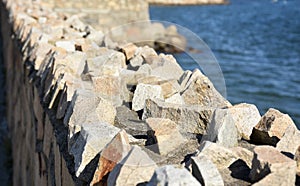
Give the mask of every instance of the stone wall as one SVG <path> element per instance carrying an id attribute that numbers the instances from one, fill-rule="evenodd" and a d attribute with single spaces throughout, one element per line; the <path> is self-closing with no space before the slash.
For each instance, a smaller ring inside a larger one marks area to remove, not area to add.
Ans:
<path id="1" fill-rule="evenodd" d="M 293 185 L 300 175 L 300 132 L 288 115 L 272 108 L 261 117 L 255 105 L 245 103 L 233 105 L 216 90 L 211 82 L 200 70 L 196 69 L 192 72 L 183 70 L 172 55 L 157 54 L 155 50 L 147 46 L 139 46 L 129 42 L 115 43 L 106 35 L 81 21 L 78 15 L 55 11 L 47 4 L 36 1 L 8 0 L 1 2 L 1 31 L 3 42 L 4 65 L 6 69 L 7 93 L 7 118 L 12 140 L 13 168 L 13 185 L 164 185 L 168 183 L 180 185 L 247 185 L 255 183 L 259 185 Z"/>

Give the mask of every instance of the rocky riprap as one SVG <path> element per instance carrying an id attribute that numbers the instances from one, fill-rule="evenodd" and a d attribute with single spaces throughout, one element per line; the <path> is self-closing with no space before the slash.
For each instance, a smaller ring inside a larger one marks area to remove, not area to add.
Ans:
<path id="1" fill-rule="evenodd" d="M 132 43 L 115 43 L 100 31 L 82 22 L 76 15 L 72 16 L 54 12 L 50 9 L 42 6 L 42 2 L 21 2 L 7 1 L 5 5 L 10 14 L 13 36 L 19 43 L 19 50 L 22 52 L 26 68 L 30 69 L 29 80 L 37 87 L 43 108 L 52 122 L 57 138 L 64 136 L 65 141 L 57 140 L 61 153 L 68 163 L 69 172 L 72 176 L 75 185 L 208 185 L 296 185 L 296 175 L 300 176 L 300 132 L 289 116 L 271 108 L 262 118 L 255 105 L 244 103 L 233 105 L 216 90 L 211 82 L 200 70 L 184 71 L 178 64 L 172 55 L 157 54 L 155 50 L 147 46 L 139 47 Z"/>

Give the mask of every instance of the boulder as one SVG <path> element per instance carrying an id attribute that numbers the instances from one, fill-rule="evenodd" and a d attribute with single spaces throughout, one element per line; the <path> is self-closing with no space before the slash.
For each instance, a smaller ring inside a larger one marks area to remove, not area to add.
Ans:
<path id="1" fill-rule="evenodd" d="M 225 147 L 233 147 L 237 145 L 238 143 L 238 132 L 236 126 L 230 113 L 228 109 L 216 109 L 214 112 L 213 116 L 212 121 L 209 125 L 207 132 L 207 136 L 206 134 L 202 139 L 214 142 Z"/>
<path id="2" fill-rule="evenodd" d="M 199 155 L 195 157 L 192 157 L 192 170 L 193 176 L 202 184 L 200 185 L 215 186 L 220 186 L 224 185 L 224 181 L 223 181 L 222 177 L 217 168 L 214 164 L 209 158 L 204 155 L 200 155 L 202 154 Z"/>
<path id="3" fill-rule="evenodd" d="M 97 95 L 92 92 L 85 90 L 79 89 L 75 91 L 75 92 L 72 98 L 70 105 L 67 110 L 64 120 L 64 124 L 69 127 L 69 138 L 72 138 L 73 135 L 81 130 L 82 123 L 109 122 L 107 123 L 113 124 L 116 115 L 116 111 L 112 104 L 108 101 Z"/>
<path id="4" fill-rule="evenodd" d="M 117 164 L 109 175 L 107 182 L 107 186 L 119 185 L 123 186 L 124 185 L 135 185 L 149 181 L 157 166 L 153 160 L 149 158 L 149 156 L 137 146 L 133 146 L 129 153 L 128 154 L 121 162 Z"/>
<path id="5" fill-rule="evenodd" d="M 219 108 L 232 106 L 231 105 L 214 87 L 211 81 L 197 69 L 196 68 L 186 84 L 186 87 L 184 91 L 183 89 L 182 96 L 183 98 L 185 103 L 191 105 L 199 105 L 205 107 Z"/>
<path id="6" fill-rule="evenodd" d="M 259 112 L 256 106 L 252 104 L 241 103 L 233 106 L 229 108 L 228 109 L 232 118 L 232 119 L 238 130 L 239 136 L 239 138 L 242 138 L 246 140 L 250 140 L 250 137 L 252 133 L 253 128 L 259 121 L 261 117 Z"/>
<path id="7" fill-rule="evenodd" d="M 59 47 L 64 49 L 69 52 L 75 52 L 75 42 L 73 41 L 56 41 L 55 44 L 56 47 Z"/>
<path id="8" fill-rule="evenodd" d="M 71 146 L 69 153 L 74 157 L 75 170 L 76 176 L 79 176 L 85 168 L 95 157 L 113 138 L 119 131 L 121 129 L 119 129 L 115 127 L 110 124 L 103 122 L 98 122 L 96 123 L 83 123 L 79 135 L 75 141 Z"/>
<path id="9" fill-rule="evenodd" d="M 185 169 L 175 168 L 174 166 L 170 165 L 165 165 L 165 166 L 157 168 L 154 173 L 151 179 L 147 184 L 147 186 L 167 185 L 176 185 L 180 186 L 189 185 L 197 186 L 198 185 L 200 186 L 201 184 Z"/>
<path id="10" fill-rule="evenodd" d="M 156 118 L 162 118 L 169 119 L 175 122 L 179 127 L 181 133 L 185 136 L 192 134 L 205 134 L 207 127 L 208 123 L 210 123 L 211 117 L 213 110 L 207 109 L 203 109 L 203 107 L 190 106 L 168 103 L 158 99 L 147 99 L 146 102 L 143 114 L 143 120 L 151 117 Z"/>
<path id="11" fill-rule="evenodd" d="M 126 57 L 126 59 L 127 61 L 131 59 L 134 56 L 137 49 L 137 46 L 132 43 L 128 43 L 128 44 L 120 46 L 120 51 L 123 52 Z"/>
<path id="12" fill-rule="evenodd" d="M 294 185 L 296 176 L 295 175 L 296 167 L 296 163 L 295 161 L 280 153 L 278 150 L 271 146 L 256 146 L 254 149 L 254 159 L 253 159 L 251 171 L 249 176 L 253 183 L 259 181 L 257 185 L 261 185 L 265 184 L 270 185 L 273 183 L 277 185 Z"/>
<path id="13" fill-rule="evenodd" d="M 141 84 L 138 84 L 134 93 L 133 99 L 132 102 L 132 109 L 135 111 L 141 110 L 144 108 L 146 99 L 160 98 L 163 99 L 162 89 L 161 86 L 157 85 L 153 85 L 140 83 Z"/>
<path id="14" fill-rule="evenodd" d="M 115 120 L 115 126 L 116 126 L 123 129 L 129 134 L 133 136 L 146 136 L 149 129 L 148 125 L 143 121 L 139 119 L 139 117 L 137 113 L 131 110 L 125 106 L 121 106 L 116 108 L 117 112 Z"/>
<path id="15" fill-rule="evenodd" d="M 183 99 L 180 94 L 181 93 L 177 93 L 165 99 L 165 102 L 170 103 L 184 105 L 185 104 Z"/>
<path id="16" fill-rule="evenodd" d="M 260 144 L 272 145 L 275 146 L 278 141 L 282 138 L 287 128 L 290 126 L 296 127 L 294 123 L 290 117 L 286 114 L 284 114 L 277 110 L 272 108 L 270 108 L 262 117 L 258 124 L 254 127 L 251 137 L 251 141 Z"/>
<path id="17" fill-rule="evenodd" d="M 159 57 L 160 60 L 157 62 L 156 66 L 152 65 L 152 68 L 151 75 L 160 77 L 164 80 L 179 80 L 183 73 L 184 72 L 180 66 L 177 62 L 175 58 L 171 55 L 160 54 Z"/>
<path id="18" fill-rule="evenodd" d="M 131 149 L 131 146 L 130 146 L 128 137 L 125 131 L 121 130 L 111 141 L 109 144 L 107 144 L 105 148 L 101 151 L 99 160 L 94 174 L 91 182 L 90 185 L 96 185 L 102 183 L 106 181 L 105 178 L 122 159 L 128 154 Z"/>
<path id="19" fill-rule="evenodd" d="M 293 154 L 295 153 L 300 144 L 300 131 L 298 130 L 293 126 L 289 126 L 286 130 L 283 136 L 279 142 L 277 143 L 276 148 L 277 149 L 282 152 Z"/>
<path id="20" fill-rule="evenodd" d="M 149 144 L 151 150 L 151 146 L 155 146 L 158 145 L 158 153 L 163 156 L 167 155 L 168 154 L 178 148 L 181 144 L 185 142 L 185 140 L 181 134 L 180 133 L 177 124 L 169 119 L 157 118 L 147 118 L 146 121 L 150 128 L 153 132 L 148 132 L 148 139 L 151 139 L 156 138 L 157 142 L 157 144 Z"/>

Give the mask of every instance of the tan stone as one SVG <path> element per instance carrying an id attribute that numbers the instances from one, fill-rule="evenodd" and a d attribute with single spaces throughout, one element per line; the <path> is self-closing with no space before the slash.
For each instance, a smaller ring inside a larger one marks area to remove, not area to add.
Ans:
<path id="1" fill-rule="evenodd" d="M 90 185 L 96 185 L 99 183 L 104 182 L 107 180 L 103 180 L 105 176 L 107 176 L 113 169 L 116 165 L 118 163 L 126 156 L 131 149 L 131 145 L 130 147 L 128 136 L 124 130 L 122 130 L 115 136 L 109 144 L 104 148 L 100 154 L 100 156 L 98 164 Z"/>
<path id="2" fill-rule="evenodd" d="M 289 126 L 286 130 L 283 136 L 279 142 L 277 143 L 276 148 L 277 149 L 282 152 L 287 152 L 291 154 L 293 154 L 295 153 L 297 149 L 300 144 L 300 131 L 293 126 Z"/>
<path id="3" fill-rule="evenodd" d="M 300 175 L 300 146 L 299 146 L 296 151 L 294 156 L 294 160 L 297 162 L 297 171 L 296 172 L 299 177 Z"/>
<path id="4" fill-rule="evenodd" d="M 164 156 L 173 151 L 177 148 L 183 143 L 186 141 L 180 133 L 177 124 L 169 119 L 157 118 L 147 118 L 146 121 L 150 128 L 150 129 L 154 131 L 153 136 L 148 136 L 151 138 L 156 138 L 157 140 L 157 144 L 152 144 L 149 146 L 158 145 L 158 153 Z"/>
<path id="5" fill-rule="evenodd" d="M 137 46 L 132 43 L 129 43 L 120 47 L 120 50 L 125 54 L 127 62 L 129 60 L 134 56 L 137 49 Z"/>

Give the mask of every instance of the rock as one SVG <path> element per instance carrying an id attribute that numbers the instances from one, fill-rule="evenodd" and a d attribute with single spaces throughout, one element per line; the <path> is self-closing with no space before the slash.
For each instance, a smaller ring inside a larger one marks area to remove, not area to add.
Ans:
<path id="1" fill-rule="evenodd" d="M 181 133 L 186 137 L 191 134 L 205 134 L 206 132 L 208 123 L 210 123 L 211 117 L 213 110 L 207 109 L 207 110 L 200 107 L 194 106 L 188 106 L 182 105 L 163 102 L 162 100 L 156 99 L 150 100 L 152 99 L 147 99 L 146 102 L 143 114 L 143 120 L 151 117 L 156 118 L 162 118 L 169 119 L 175 122 L 179 127 Z"/>
<path id="2" fill-rule="evenodd" d="M 259 121 L 261 117 L 258 110 L 256 106 L 252 104 L 241 103 L 233 106 L 229 108 L 228 109 L 232 118 L 232 119 L 238 130 L 239 136 L 240 137 L 246 140 L 250 140 L 250 137 L 252 133 L 253 128 Z"/>
<path id="3" fill-rule="evenodd" d="M 123 102 L 122 97 L 122 90 L 126 89 L 125 88 L 121 83 L 120 77 L 114 76 L 104 75 L 102 76 L 92 77 L 92 81 L 95 92 L 99 94 L 102 97 L 112 102 L 114 106 L 121 106 Z"/>
<path id="4" fill-rule="evenodd" d="M 152 70 L 151 75 L 160 77 L 164 80 L 177 80 L 182 76 L 183 72 L 182 68 L 180 66 L 172 55 L 168 55 L 160 54 L 159 57 L 159 63 L 155 64 L 158 66 L 154 66 L 152 63 Z"/>
<path id="5" fill-rule="evenodd" d="M 299 146 L 296 151 L 294 157 L 295 162 L 296 160 L 297 166 L 297 171 L 296 172 L 299 177 L 300 175 L 300 146 Z"/>
<path id="6" fill-rule="evenodd" d="M 166 99 L 165 98 L 165 102 L 170 103 L 184 105 L 185 104 L 183 99 L 179 93 L 177 93 L 171 96 Z"/>
<path id="7" fill-rule="evenodd" d="M 79 135 L 75 142 L 72 145 L 70 149 L 70 154 L 74 156 L 74 159 L 76 176 L 79 176 L 86 166 L 113 138 L 119 131 L 119 129 L 115 127 L 110 124 L 102 122 L 98 122 L 96 123 L 82 123 L 82 127 Z"/>
<path id="8" fill-rule="evenodd" d="M 67 51 L 71 52 L 75 52 L 75 42 L 73 41 L 57 41 L 55 44 L 56 47 L 59 47 L 65 49 Z"/>
<path id="9" fill-rule="evenodd" d="M 87 26 L 87 25 L 84 24 L 77 15 L 73 15 L 70 17 L 65 21 L 68 25 L 69 26 L 74 29 L 78 31 L 81 31 L 82 32 L 86 30 Z"/>
<path id="10" fill-rule="evenodd" d="M 205 141 L 201 143 L 199 148 L 200 152 L 200 154 L 202 154 L 208 157 L 215 165 L 219 170 L 229 167 L 232 163 L 239 159 L 241 157 L 238 157 L 236 153 L 229 149 L 212 142 L 208 141 Z"/>
<path id="11" fill-rule="evenodd" d="M 87 57 L 85 53 L 77 51 L 76 51 L 69 54 L 62 60 L 62 63 L 66 65 L 67 67 L 68 72 L 70 72 L 72 74 L 79 76 L 83 73 L 85 65 L 85 61 L 87 60 Z"/>
<path id="12" fill-rule="evenodd" d="M 66 113 L 64 120 L 64 124 L 69 127 L 69 138 L 72 138 L 73 135 L 81 130 L 82 123 L 92 123 L 101 121 L 102 122 L 107 122 L 113 125 L 116 114 L 116 111 L 112 104 L 103 98 L 96 95 L 92 92 L 85 90 L 77 89 L 74 94 L 71 102 Z"/>
<path id="13" fill-rule="evenodd" d="M 116 108 L 117 112 L 115 126 L 116 126 L 123 129 L 129 134 L 133 136 L 142 136 L 142 135 L 146 136 L 149 129 L 148 125 L 143 121 L 139 119 L 139 117 L 137 113 L 124 106 L 121 106 Z"/>
<path id="14" fill-rule="evenodd" d="M 145 47 L 139 47 L 136 52 L 136 55 L 141 55 L 143 58 L 145 62 L 146 63 L 150 65 L 152 68 L 152 64 L 155 64 L 158 59 L 159 59 L 157 54 L 154 49 L 147 46 L 143 46 Z"/>
<path id="15" fill-rule="evenodd" d="M 173 167 L 175 166 L 170 165 L 166 165 L 162 167 L 156 169 L 151 179 L 147 184 L 147 186 L 166 185 L 176 185 L 180 186 L 189 185 L 197 186 L 198 185 L 200 186 L 201 184 L 185 169 L 181 169 Z"/>
<path id="16" fill-rule="evenodd" d="M 164 80 L 166 81 L 161 81 L 157 82 L 161 87 L 162 88 L 162 92 L 164 99 L 166 99 L 170 97 L 179 92 L 180 92 L 180 86 L 176 80 L 166 80 L 168 81 Z"/>
<path id="17" fill-rule="evenodd" d="M 201 155 L 201 154 L 196 157 L 192 157 L 192 170 L 193 176 L 202 184 L 200 185 L 215 186 L 220 186 L 224 185 L 223 179 L 218 170 L 211 160 L 207 157 L 205 155 Z"/>
<path id="18" fill-rule="evenodd" d="M 128 44 L 121 46 L 120 47 L 120 51 L 124 53 L 126 57 L 126 59 L 127 61 L 131 59 L 134 56 L 137 49 L 137 46 L 132 43 L 128 43 Z"/>
<path id="19" fill-rule="evenodd" d="M 122 159 L 128 154 L 131 149 L 131 146 L 130 146 L 128 137 L 125 131 L 121 130 L 101 152 L 97 167 L 91 182 L 90 185 L 96 185 L 102 183 L 106 181 L 105 178 Z"/>
<path id="20" fill-rule="evenodd" d="M 107 183 L 108 186 L 119 185 L 137 185 L 137 184 L 146 182 L 150 180 L 152 175 L 157 167 L 154 161 L 151 159 L 149 157 L 145 152 L 141 150 L 141 148 L 137 146 L 133 146 L 132 148 L 126 157 L 119 163 L 115 167 L 109 175 Z"/>
<path id="21" fill-rule="evenodd" d="M 146 122 L 149 126 L 152 131 L 151 136 L 148 136 L 148 139 L 154 138 L 157 140 L 157 144 L 152 144 L 150 143 L 149 149 L 152 149 L 152 147 L 158 145 L 158 152 L 155 152 L 163 156 L 167 155 L 168 154 L 178 148 L 181 144 L 185 142 L 185 140 L 180 133 L 177 124 L 169 119 L 157 118 L 150 118 L 146 119 Z M 148 135 L 150 134 L 148 131 Z"/>
<path id="22" fill-rule="evenodd" d="M 139 67 L 143 65 L 144 59 L 141 55 L 135 55 L 135 56 L 131 58 L 129 62 L 132 68 L 133 67 L 134 68 Z M 151 69 L 151 66 L 150 67 Z"/>
<path id="23" fill-rule="evenodd" d="M 238 143 L 238 132 L 236 126 L 230 113 L 228 109 L 216 109 L 214 112 L 212 121 L 209 125 L 207 133 L 207 135 L 203 137 L 204 140 L 208 140 L 216 143 L 225 147 L 233 147 L 237 145 Z"/>
<path id="24" fill-rule="evenodd" d="M 185 103 L 189 105 L 199 105 L 204 107 L 221 108 L 226 107 L 230 107 L 231 105 L 214 87 L 210 80 L 205 76 L 197 69 L 196 68 L 186 84 L 186 89 L 182 92 L 182 96 L 184 100 Z"/>
<path id="25" fill-rule="evenodd" d="M 180 84 L 181 88 L 182 91 L 188 88 L 187 84 L 193 73 L 189 70 L 186 70 L 179 79 L 178 82 Z"/>
<path id="26" fill-rule="evenodd" d="M 278 150 L 271 146 L 256 146 L 254 149 L 254 157 L 251 170 L 249 177 L 254 182 L 261 180 L 257 185 L 262 185 L 262 183 L 270 185 L 272 183 L 276 183 L 276 185 L 295 185 L 295 178 L 296 162 L 282 154 Z M 266 182 L 266 180 L 267 180 L 272 182 Z M 271 181 L 272 180 L 270 178 L 275 179 Z"/>
<path id="27" fill-rule="evenodd" d="M 160 98 L 163 99 L 162 90 L 161 86 L 157 85 L 152 85 L 140 83 L 139 85 L 138 83 L 136 90 L 135 90 L 132 102 L 132 109 L 135 111 L 141 110 L 144 108 L 146 99 Z"/>
<path id="28" fill-rule="evenodd" d="M 293 126 L 289 126 L 286 130 L 283 136 L 279 142 L 277 143 L 276 148 L 277 149 L 282 152 L 293 154 L 295 153 L 297 149 L 300 144 L 300 131 L 298 130 Z"/>
<path id="29" fill-rule="evenodd" d="M 251 136 L 251 141 L 260 144 L 272 145 L 275 146 L 278 141 L 282 138 L 287 128 L 290 126 L 296 127 L 294 123 L 290 117 L 286 114 L 284 114 L 277 110 L 272 108 L 270 108 L 262 117 L 258 124 L 254 127 L 253 132 Z"/>

